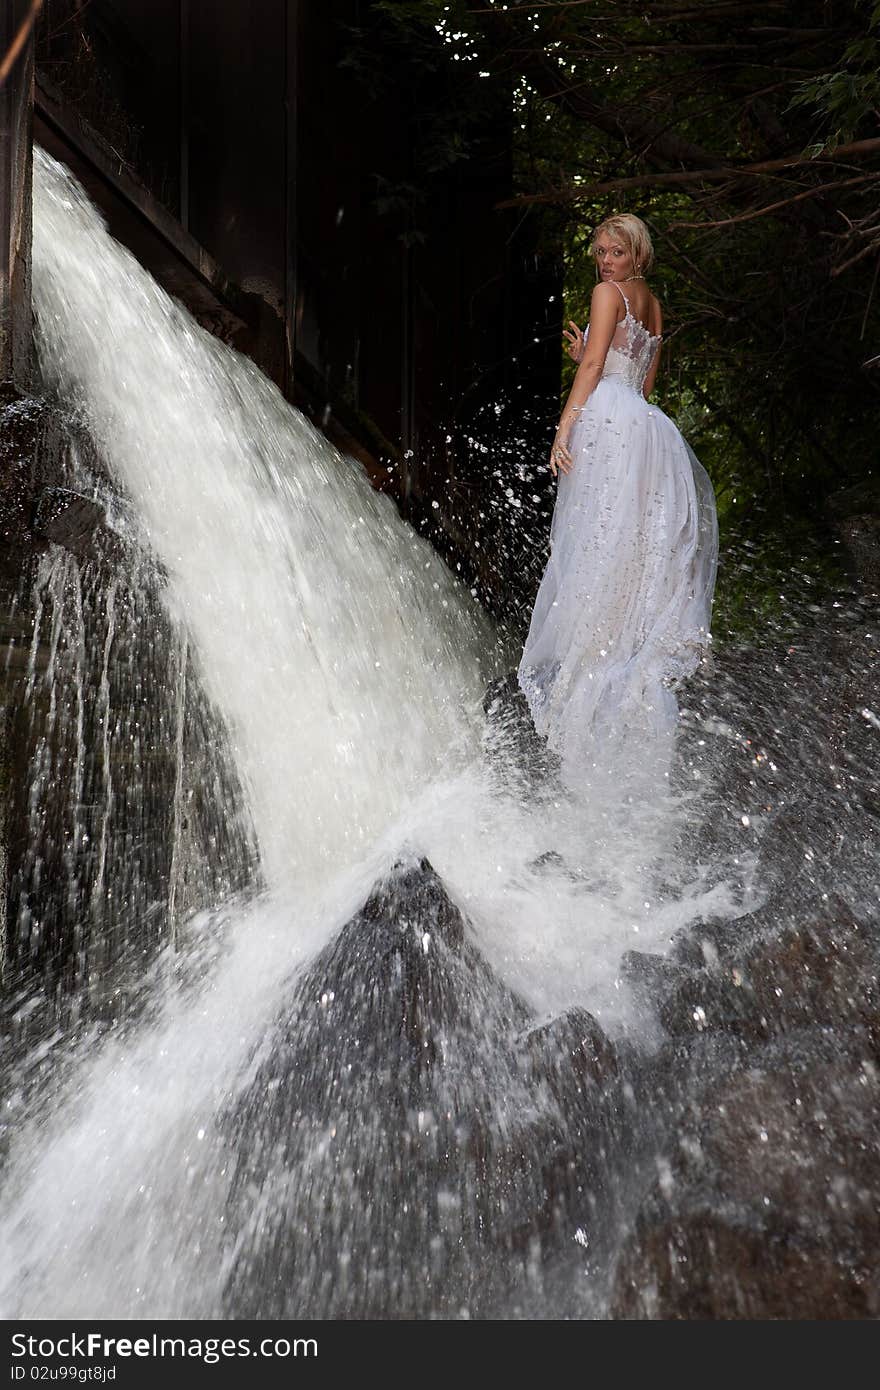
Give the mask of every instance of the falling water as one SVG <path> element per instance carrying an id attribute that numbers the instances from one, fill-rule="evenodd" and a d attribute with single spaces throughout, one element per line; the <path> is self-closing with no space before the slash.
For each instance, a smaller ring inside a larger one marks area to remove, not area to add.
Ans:
<path id="1" fill-rule="evenodd" d="M 428 545 L 398 523 L 391 499 L 372 490 L 362 472 L 338 455 L 250 362 L 205 334 L 103 230 L 101 219 L 71 178 L 39 153 L 35 189 L 34 294 L 44 375 L 84 417 L 99 453 L 137 511 L 147 543 L 168 572 L 165 606 L 188 631 L 198 653 L 201 680 L 228 721 L 235 757 L 248 789 L 265 872 L 273 883 L 313 884 L 369 844 L 415 785 L 450 766 L 474 729 L 474 711 L 486 677 L 498 661 L 494 632 Z"/>
<path id="2" fill-rule="evenodd" d="M 209 337 L 110 236 L 80 188 L 62 166 L 35 152 L 34 293 L 42 377 L 93 449 L 99 468 L 73 458 L 70 482 L 105 501 L 124 557 L 111 575 L 53 546 L 39 567 L 30 678 L 31 788 L 21 934 L 37 942 L 60 881 L 78 934 L 66 945 L 75 979 L 100 1000 L 77 1029 L 73 1014 L 22 1054 L 8 1090 L 1 1305 L 5 1316 L 216 1316 L 283 1312 L 284 1223 L 309 1247 L 291 1278 L 300 1309 L 331 1315 L 372 1307 L 398 1313 L 503 1308 L 508 1274 L 527 1313 L 545 1308 L 534 1238 L 498 1237 L 522 1255 L 483 1271 L 461 1235 L 486 1217 L 462 1178 L 491 1151 L 502 1155 L 485 1197 L 496 1218 L 541 1188 L 537 1154 L 560 1125 L 565 1097 L 531 1089 L 497 1043 L 506 1034 L 532 1038 L 564 1010 L 588 1008 L 612 1037 L 649 1024 L 621 984 L 620 956 L 630 947 L 661 951 L 688 921 L 733 918 L 760 900 L 756 850 L 736 843 L 709 865 L 682 854 L 682 830 L 699 819 L 709 780 L 696 740 L 689 784 L 644 803 L 615 800 L 606 785 L 575 807 L 551 778 L 537 788 L 518 763 L 510 730 L 482 713 L 486 684 L 515 664 L 509 641 L 350 459 L 336 452 L 249 362 Z M 389 989 L 393 933 L 374 960 L 356 955 L 374 928 L 357 911 L 397 861 L 414 874 L 425 855 L 450 899 L 415 954 L 446 956 L 456 907 L 465 915 L 468 947 L 451 961 L 443 1104 L 482 1117 L 468 1136 L 413 1103 L 405 1143 L 437 1143 L 462 1166 L 436 1196 L 445 1215 L 422 1250 L 417 1226 L 369 1285 L 351 1273 L 382 1229 L 425 1197 L 418 1184 L 397 1213 L 391 1182 L 407 1184 L 378 1096 L 387 1059 L 374 1052 L 342 1120 L 315 1089 L 328 1066 L 358 1076 L 354 1019 L 333 1011 L 334 989 L 296 994 L 302 980 L 335 978 L 334 943 L 345 928 L 363 994 Z M 304 1069 L 297 1047 L 308 1053 L 302 1093 L 280 1106 L 286 1070 Z M 579 1225 L 563 1237 L 580 1254 L 588 1240 Z M 50 802 L 65 824 L 45 824 Z"/>

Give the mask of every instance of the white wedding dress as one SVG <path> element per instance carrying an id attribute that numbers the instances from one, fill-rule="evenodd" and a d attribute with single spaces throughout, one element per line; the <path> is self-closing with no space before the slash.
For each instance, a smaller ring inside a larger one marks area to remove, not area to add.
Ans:
<path id="1" fill-rule="evenodd" d="M 551 553 L 538 593 L 517 675 L 538 731 L 559 756 L 562 781 L 575 791 L 584 791 L 600 769 L 618 776 L 627 769 L 642 779 L 668 778 L 679 714 L 674 688 L 697 667 L 711 644 L 710 621 L 718 558 L 718 523 L 712 482 L 672 420 L 641 394 L 659 340 L 633 316 L 627 297 L 618 283 L 625 307 L 608 351 L 601 378 L 569 435 L 574 468 L 560 476 L 550 535 Z"/>

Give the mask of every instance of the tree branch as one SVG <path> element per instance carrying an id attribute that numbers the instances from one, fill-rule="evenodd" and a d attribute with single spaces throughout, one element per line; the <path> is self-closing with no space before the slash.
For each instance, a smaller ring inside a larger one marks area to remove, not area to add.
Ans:
<path id="1" fill-rule="evenodd" d="M 796 169 L 837 162 L 841 156 L 851 157 L 880 151 L 880 138 L 871 138 L 840 146 L 832 154 L 821 154 L 811 158 L 795 155 L 744 165 L 721 165 L 696 169 L 638 175 L 600 182 L 585 183 L 582 187 L 545 194 L 526 195 L 495 204 L 499 209 L 528 203 L 557 203 L 591 198 L 594 194 L 639 187 L 672 186 L 698 182 L 705 182 L 752 177 L 785 169 Z"/>
<path id="2" fill-rule="evenodd" d="M 880 172 L 874 172 L 853 178 L 815 186 L 790 197 L 765 206 L 726 218 L 712 221 L 686 221 L 680 220 L 669 223 L 669 228 L 715 228 L 736 224 L 769 214 L 781 208 L 811 197 L 820 196 L 834 190 L 872 181 L 880 181 Z"/>

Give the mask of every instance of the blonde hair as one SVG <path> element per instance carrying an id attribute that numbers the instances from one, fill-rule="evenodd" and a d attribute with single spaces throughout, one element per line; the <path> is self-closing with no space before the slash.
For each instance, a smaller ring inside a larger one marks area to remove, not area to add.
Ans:
<path id="1" fill-rule="evenodd" d="M 604 220 L 595 228 L 589 247 L 589 254 L 595 258 L 597 243 L 602 233 L 606 231 L 617 235 L 629 249 L 635 266 L 644 274 L 653 266 L 654 256 L 652 240 L 647 226 L 637 215 L 626 213 L 612 215 Z"/>

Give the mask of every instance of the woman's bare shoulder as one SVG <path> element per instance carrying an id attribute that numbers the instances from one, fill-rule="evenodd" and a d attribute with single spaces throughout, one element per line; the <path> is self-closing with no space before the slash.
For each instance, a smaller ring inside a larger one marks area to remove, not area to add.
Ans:
<path id="1" fill-rule="evenodd" d="M 620 296 L 619 291 L 614 289 L 609 280 L 596 281 L 591 294 L 591 303 L 595 304 L 605 301 L 610 302 L 620 302 Z"/>

